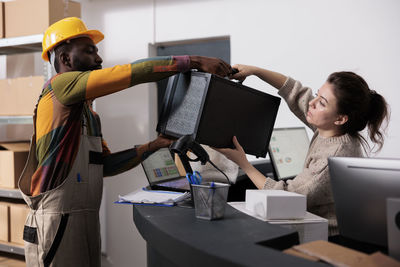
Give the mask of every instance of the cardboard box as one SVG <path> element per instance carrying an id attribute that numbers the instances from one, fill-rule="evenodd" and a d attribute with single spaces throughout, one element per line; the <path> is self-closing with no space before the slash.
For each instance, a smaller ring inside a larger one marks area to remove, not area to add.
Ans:
<path id="1" fill-rule="evenodd" d="M 245 200 L 246 204 L 246 209 L 263 218 L 268 219 L 300 219 L 306 217 L 306 196 L 292 192 L 281 190 L 255 190 L 246 190 L 246 196 Z"/>
<path id="2" fill-rule="evenodd" d="M 38 34 L 44 33 L 44 32 L 50 25 L 59 20 L 66 17 L 81 17 L 81 8 L 80 3 L 72 1 L 56 0 L 16 0 L 14 1 L 6 2 L 4 6 L 5 14 L 5 38 Z"/>
<path id="3" fill-rule="evenodd" d="M 24 227 L 29 210 L 28 206 L 25 204 L 18 204 L 10 203 L 10 242 L 17 244 L 24 244 L 23 237 L 23 233 Z"/>
<path id="4" fill-rule="evenodd" d="M 7 253 L 5 254 L 1 254 L 0 257 L 0 266 L 5 267 L 3 266 L 12 267 L 26 267 L 26 264 L 24 258 L 19 257 L 19 255 L 11 255 Z"/>
<path id="5" fill-rule="evenodd" d="M 392 258 L 379 252 L 374 253 L 369 255 L 340 245 L 325 241 L 316 241 L 298 245 L 283 251 L 284 253 L 303 258 L 312 261 L 320 261 L 331 264 L 333 266 L 371 267 L 389 267 L 400 266 L 400 262 L 399 262 Z"/>
<path id="6" fill-rule="evenodd" d="M 28 115 L 33 115 L 34 109 L 40 95 L 44 82 L 43 76 L 32 76 L 26 77 L 12 79 L 8 79 L 0 80 L 0 116 Z"/>
<path id="7" fill-rule="evenodd" d="M 5 188 L 18 188 L 18 180 L 22 172 L 28 157 L 30 143 L 26 142 L 22 142 L 20 143 L 0 143 L 0 187 Z"/>
<path id="8" fill-rule="evenodd" d="M 33 133 L 33 124 L 0 124 L 0 142 L 15 142 L 26 141 L 30 141 L 31 137 Z"/>
<path id="9" fill-rule="evenodd" d="M 0 2 L 0 38 L 4 38 L 4 3 L 2 2 Z"/>
<path id="10" fill-rule="evenodd" d="M 0 241 L 8 242 L 9 240 L 9 208 L 8 203 L 4 202 L 0 202 Z"/>

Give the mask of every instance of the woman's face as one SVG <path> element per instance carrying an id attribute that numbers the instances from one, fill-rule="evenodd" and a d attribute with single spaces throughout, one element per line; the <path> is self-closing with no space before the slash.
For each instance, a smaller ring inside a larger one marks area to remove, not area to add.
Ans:
<path id="1" fill-rule="evenodd" d="M 320 89 L 319 89 L 315 98 L 310 101 L 308 111 L 306 116 L 307 122 L 319 129 L 321 131 L 329 131 L 338 129 L 338 124 L 336 123 L 339 118 L 337 111 L 337 100 L 333 92 L 333 85 L 327 82 L 325 82 Z"/>

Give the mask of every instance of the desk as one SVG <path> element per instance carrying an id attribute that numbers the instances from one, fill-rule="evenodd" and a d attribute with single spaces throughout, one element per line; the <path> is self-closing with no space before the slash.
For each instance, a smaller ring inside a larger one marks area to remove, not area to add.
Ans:
<path id="1" fill-rule="evenodd" d="M 133 219 L 140 233 L 147 243 L 147 258 L 149 267 L 156 266 L 235 266 L 315 266 L 327 267 L 325 264 L 313 262 L 285 254 L 271 247 L 282 249 L 292 246 L 298 242 L 297 232 L 274 225 L 266 223 L 240 212 L 227 204 L 224 220 L 207 221 L 195 218 L 194 209 L 178 207 L 166 207 L 135 205 L 133 209 Z"/>

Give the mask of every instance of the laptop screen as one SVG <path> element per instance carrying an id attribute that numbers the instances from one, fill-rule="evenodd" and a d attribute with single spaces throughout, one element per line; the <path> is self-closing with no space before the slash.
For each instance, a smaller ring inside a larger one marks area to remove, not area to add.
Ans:
<path id="1" fill-rule="evenodd" d="M 152 154 L 146 159 L 141 163 L 148 179 L 150 185 L 156 184 L 180 177 L 179 171 L 171 154 L 168 148 L 162 148 Z"/>
<path id="2" fill-rule="evenodd" d="M 276 128 L 273 130 L 269 146 L 269 154 L 275 174 L 277 180 L 281 180 L 293 178 L 303 171 L 305 160 L 309 146 L 309 139 L 305 127 L 294 127 L 292 128 Z"/>

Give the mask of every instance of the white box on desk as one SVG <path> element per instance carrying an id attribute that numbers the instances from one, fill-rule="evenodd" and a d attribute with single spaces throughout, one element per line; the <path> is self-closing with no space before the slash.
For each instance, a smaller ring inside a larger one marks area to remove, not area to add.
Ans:
<path id="1" fill-rule="evenodd" d="M 240 211 L 246 214 L 262 221 L 277 225 L 297 231 L 299 236 L 299 243 L 305 243 L 318 240 L 328 240 L 328 220 L 306 211 L 306 217 L 299 219 L 269 219 L 263 218 L 257 215 L 245 208 L 246 202 L 229 202 L 228 204 Z"/>
<path id="2" fill-rule="evenodd" d="M 246 209 L 263 218 L 268 219 L 295 219 L 304 218 L 306 215 L 306 196 L 292 192 L 281 190 L 246 190 Z"/>
<path id="3" fill-rule="evenodd" d="M 300 245 L 301 244 L 318 240 L 323 240 L 328 241 L 328 220 L 311 213 L 307 213 L 306 218 L 297 220 L 277 221 L 271 220 L 267 221 L 272 224 L 277 224 L 282 227 L 298 231 Z"/>

